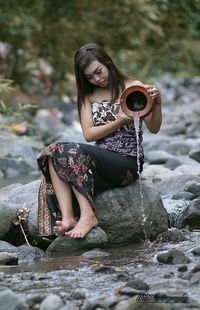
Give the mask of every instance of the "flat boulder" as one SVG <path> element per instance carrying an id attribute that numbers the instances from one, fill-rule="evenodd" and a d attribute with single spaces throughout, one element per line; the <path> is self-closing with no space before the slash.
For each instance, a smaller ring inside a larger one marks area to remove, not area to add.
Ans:
<path id="1" fill-rule="evenodd" d="M 151 240 L 155 239 L 160 233 L 166 231 L 168 227 L 168 217 L 161 198 L 158 192 L 154 189 L 145 185 L 140 186 L 139 181 L 134 182 L 136 183 L 106 191 L 98 195 L 94 198 L 95 212 L 99 223 L 99 227 L 92 230 L 87 236 L 84 241 L 79 240 L 72 244 L 71 238 L 61 238 L 60 236 L 56 242 L 61 241 L 69 244 L 69 246 L 65 245 L 65 248 L 89 248 L 99 246 L 106 244 L 112 245 L 133 242 L 138 242 L 147 238 Z M 16 211 L 24 206 L 30 210 L 28 218 L 25 221 L 28 227 L 27 238 L 37 240 L 38 236 L 38 225 L 37 221 L 38 209 L 38 194 L 40 179 L 24 185 L 19 184 L 6 187 L 0 190 L 0 238 L 4 237 L 6 233 L 9 233 L 9 226 L 16 215 Z"/>
<path id="2" fill-rule="evenodd" d="M 168 217 L 161 198 L 158 192 L 154 189 L 143 184 L 141 188 L 138 180 L 136 182 L 127 186 L 106 191 L 98 195 L 94 200 L 95 208 L 95 212 L 98 219 L 99 225 L 108 235 L 108 240 L 110 244 L 117 244 L 129 242 L 137 242 L 145 238 L 145 235 L 152 240 L 156 238 L 158 234 L 167 230 L 168 226 Z"/>

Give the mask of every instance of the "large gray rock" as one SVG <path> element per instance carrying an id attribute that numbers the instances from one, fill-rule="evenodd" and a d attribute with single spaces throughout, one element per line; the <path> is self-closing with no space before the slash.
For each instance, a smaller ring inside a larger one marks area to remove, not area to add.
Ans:
<path id="1" fill-rule="evenodd" d="M 174 248 L 165 253 L 162 253 L 157 256 L 157 260 L 162 263 L 165 264 L 182 264 L 189 263 L 190 261 L 190 259 L 185 255 L 183 251 Z"/>
<path id="2" fill-rule="evenodd" d="M 196 143 L 198 144 L 195 144 L 192 148 L 189 153 L 189 156 L 193 159 L 199 162 L 200 162 L 200 143 Z"/>
<path id="3" fill-rule="evenodd" d="M 167 230 L 168 224 L 167 213 L 163 206 L 160 196 L 156 190 L 144 185 L 142 187 L 143 207 L 140 192 L 139 180 L 133 184 L 127 186 L 123 188 L 116 188 L 112 190 L 106 191 L 98 195 L 95 199 L 95 212 L 99 222 L 99 226 L 107 233 L 108 237 L 109 243 L 114 244 L 118 244 L 126 242 L 132 242 L 140 240 L 140 238 L 144 238 L 144 234 L 146 233 L 150 239 L 156 238 L 159 233 Z M 144 215 L 146 219 L 143 226 L 142 219 Z"/>
<path id="4" fill-rule="evenodd" d="M 58 132 L 65 131 L 67 130 L 67 126 L 57 117 L 53 115 L 50 114 L 49 111 L 45 110 L 39 110 L 37 114 L 34 119 L 34 122 L 37 127 L 39 133 L 42 138 L 45 139 L 58 133 Z"/>
<path id="5" fill-rule="evenodd" d="M 160 135 L 153 135 L 153 136 L 147 133 L 145 134 L 144 132 L 144 138 L 143 145 L 145 153 L 156 150 L 166 150 L 166 149 L 169 144 L 171 140 L 171 138 L 167 136 L 159 134 Z"/>
<path id="6" fill-rule="evenodd" d="M 173 156 L 167 152 L 162 150 L 155 150 L 157 151 L 153 151 L 147 152 L 145 157 L 147 161 L 151 164 L 161 164 L 166 163 L 166 161 L 172 158 L 173 158 Z"/>
<path id="7" fill-rule="evenodd" d="M 177 222 L 177 227 L 182 228 L 188 226 L 194 228 L 199 228 L 200 226 L 200 198 L 193 199 L 190 203 L 184 210 Z"/>
<path id="8" fill-rule="evenodd" d="M 1 151 L 0 166 L 0 170 L 3 171 L 4 176 L 11 177 L 9 178 L 16 176 L 20 174 L 25 174 L 38 169 L 37 164 L 35 158 L 35 154 L 41 147 L 41 143 L 38 142 L 26 137 L 21 137 L 11 133 L 5 132 L 0 138 Z"/>
<path id="9" fill-rule="evenodd" d="M 173 194 L 183 191 L 185 184 L 189 181 L 193 181 L 200 182 L 200 177 L 190 174 L 186 175 L 179 175 L 171 177 L 156 183 L 156 188 L 161 195 L 169 194 Z"/>
<path id="10" fill-rule="evenodd" d="M 45 140 L 46 144 L 48 145 L 56 141 L 73 142 L 71 141 L 78 143 L 86 143 L 86 142 L 82 133 L 78 131 L 74 130 L 73 126 L 72 128 L 68 127 L 67 130 L 60 132 L 56 133 L 56 135 L 52 136 Z M 90 144 L 94 144 L 92 143 L 90 142 Z"/>
<path id="11" fill-rule="evenodd" d="M 11 222 L 16 216 L 16 211 L 25 207 L 31 210 L 29 216 L 28 224 L 31 234 L 37 235 L 38 231 L 37 224 L 38 192 L 40 182 L 38 180 L 32 182 L 25 185 L 17 184 L 13 184 L 4 188 L 0 189 L 0 238 L 4 237 L 9 230 Z"/>
<path id="12" fill-rule="evenodd" d="M 171 169 L 166 168 L 161 165 L 152 165 L 152 164 L 145 167 L 141 175 L 142 176 L 142 180 L 146 182 L 145 183 L 154 185 L 152 184 L 156 183 L 155 184 L 160 181 L 168 178 L 173 177 L 173 171 L 169 170 Z"/>
<path id="13" fill-rule="evenodd" d="M 171 158 L 168 160 L 167 161 L 164 166 L 169 169 L 173 170 L 179 166 L 183 165 L 184 164 L 193 165 L 194 167 L 194 165 L 198 166 L 199 164 L 198 162 L 189 157 L 190 156 L 184 155 L 186 156 L 178 156 Z"/>
<path id="14" fill-rule="evenodd" d="M 63 305 L 64 307 L 64 304 L 61 298 L 57 295 L 52 294 L 48 296 L 42 301 L 42 302 L 40 306 L 40 310 L 59 310 Z"/>
<path id="15" fill-rule="evenodd" d="M 184 155 L 188 154 L 191 148 L 191 145 L 188 143 L 184 141 L 175 141 L 171 143 L 166 146 L 165 151 L 171 154 L 176 155 Z"/>
<path id="16" fill-rule="evenodd" d="M 177 175 L 187 175 L 191 174 L 193 175 L 200 176 L 200 165 L 183 164 L 174 169 L 173 174 L 174 172 L 174 176 Z"/>
<path id="17" fill-rule="evenodd" d="M 50 245 L 47 249 L 46 253 L 49 255 L 59 254 L 63 253 L 70 253 L 74 251 L 93 248 L 101 246 L 106 246 L 108 243 L 108 237 L 106 233 L 99 227 L 97 227 L 93 229 L 86 235 L 86 237 L 82 239 L 75 239 L 68 237 L 70 236 L 65 235 L 57 237 Z"/>
<path id="18" fill-rule="evenodd" d="M 46 259 L 46 255 L 43 250 L 40 249 L 36 247 L 28 245 L 22 245 L 18 247 L 16 247 L 12 245 L 7 242 L 0 240 L 0 255 L 3 253 L 11 254 L 17 257 L 18 259 L 18 263 L 19 265 L 24 264 L 37 263 Z"/>
<path id="19" fill-rule="evenodd" d="M 167 230 L 168 224 L 167 213 L 164 207 L 160 196 L 156 190 L 144 185 L 142 186 L 143 206 L 142 205 L 139 182 L 138 181 L 133 184 L 123 187 L 110 190 L 100 194 L 94 199 L 95 211 L 99 223 L 99 227 L 103 229 L 107 235 L 101 240 L 101 244 L 106 242 L 105 241 L 107 237 L 110 244 L 117 244 L 138 241 L 146 235 L 151 239 L 156 238 L 159 233 Z M 37 215 L 38 209 L 38 193 L 40 181 L 38 180 L 24 185 L 19 185 L 19 184 L 6 187 L 0 190 L 0 238 L 4 236 L 9 230 L 9 224 L 16 215 L 16 211 L 24 206 L 31 210 L 29 214 L 28 223 L 29 233 L 32 239 L 38 237 Z M 146 217 L 146 221 L 142 223 L 142 216 Z M 94 243 L 95 246 L 99 246 L 100 242 Z M 81 247 L 81 241 L 79 243 Z M 144 209 L 144 214 L 142 214 Z"/>
<path id="20" fill-rule="evenodd" d="M 15 254 L 14 253 L 0 252 L 0 265 L 17 265 L 18 263 L 18 256 Z"/>
<path id="21" fill-rule="evenodd" d="M 14 246 L 5 241 L 0 240 L 0 252 L 15 253 L 17 252 L 17 247 Z"/>
<path id="22" fill-rule="evenodd" d="M 200 182 L 190 181 L 186 183 L 184 189 L 184 191 L 192 193 L 195 197 L 200 197 Z"/>
<path id="23" fill-rule="evenodd" d="M 186 128 L 184 123 L 175 123 L 171 122 L 170 124 L 166 124 L 162 125 L 161 132 L 162 133 L 167 134 L 165 135 L 173 136 L 185 134 L 185 132 Z"/>
<path id="24" fill-rule="evenodd" d="M 29 310 L 28 304 L 27 306 L 23 301 L 21 301 L 19 297 L 9 289 L 7 289 L 0 292 L 0 300 L 1 310 L 18 310 L 16 309 L 23 310 Z"/>
<path id="25" fill-rule="evenodd" d="M 39 248 L 27 245 L 22 245 L 18 247 L 17 248 L 17 252 L 19 259 L 18 264 L 24 264 L 37 263 L 42 261 L 46 259 L 46 256 L 44 252 L 40 249 Z"/>

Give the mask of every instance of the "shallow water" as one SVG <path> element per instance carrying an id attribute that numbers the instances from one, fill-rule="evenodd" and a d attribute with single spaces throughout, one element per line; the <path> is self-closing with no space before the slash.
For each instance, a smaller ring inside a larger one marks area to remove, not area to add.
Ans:
<path id="1" fill-rule="evenodd" d="M 45 272 L 49 272 L 63 269 L 68 270 L 82 267 L 87 265 L 100 264 L 112 266 L 123 266 L 131 263 L 133 259 L 145 251 L 149 246 L 149 243 L 144 244 L 136 244 L 130 245 L 132 244 L 127 245 L 109 248 L 99 249 L 94 249 L 105 252 L 109 255 L 105 257 L 100 257 L 92 258 L 80 256 L 88 250 L 76 252 L 72 255 L 68 254 L 66 256 L 58 257 L 59 256 L 54 257 L 50 257 L 45 261 L 35 264 L 25 264 L 18 266 L 19 265 L 11 266 L 0 266 L 0 272 L 3 272 L 7 274 L 11 274 L 23 272 L 32 272 L 36 273 Z M 150 249 L 153 250 L 153 247 Z"/>

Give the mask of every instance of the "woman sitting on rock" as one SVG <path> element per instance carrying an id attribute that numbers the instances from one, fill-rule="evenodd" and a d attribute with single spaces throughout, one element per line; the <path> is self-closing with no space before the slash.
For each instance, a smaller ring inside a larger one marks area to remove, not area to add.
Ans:
<path id="1" fill-rule="evenodd" d="M 67 235 L 73 238 L 83 238 L 93 228 L 98 225 L 93 202 L 93 197 L 103 191 L 135 182 L 142 170 L 143 162 L 142 134 L 142 118 L 139 122 L 139 160 L 137 160 L 137 149 L 136 134 L 133 119 L 122 112 L 119 99 L 123 91 L 127 88 L 134 85 L 140 85 L 145 87 L 153 100 L 153 106 L 150 112 L 143 120 L 150 132 L 157 133 L 161 125 L 161 97 L 155 85 L 145 85 L 141 82 L 122 73 L 115 65 L 110 57 L 101 46 L 91 43 L 83 46 L 76 52 L 74 64 L 78 95 L 78 108 L 83 134 L 87 142 L 96 141 L 95 145 L 81 143 L 57 141 L 46 147 L 38 159 L 39 166 L 44 176 L 41 183 L 39 194 L 39 234 L 44 235 Z"/>

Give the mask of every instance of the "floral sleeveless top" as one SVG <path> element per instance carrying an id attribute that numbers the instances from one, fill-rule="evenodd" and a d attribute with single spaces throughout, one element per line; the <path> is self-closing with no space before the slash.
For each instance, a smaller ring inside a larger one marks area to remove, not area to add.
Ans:
<path id="1" fill-rule="evenodd" d="M 131 156 L 137 156 L 137 139 L 139 145 L 138 152 L 140 158 L 144 157 L 144 154 L 142 144 L 143 137 L 142 126 L 142 120 L 139 118 L 138 139 L 137 138 L 134 124 L 134 120 L 132 124 L 124 126 L 119 129 L 114 133 L 100 140 L 96 141 L 96 146 L 97 144 L 101 148 Z M 93 121 L 95 126 L 107 124 L 117 119 L 119 113 L 120 103 L 119 99 L 111 105 L 109 100 L 102 100 L 104 101 L 99 101 L 92 103 L 92 107 Z"/>

